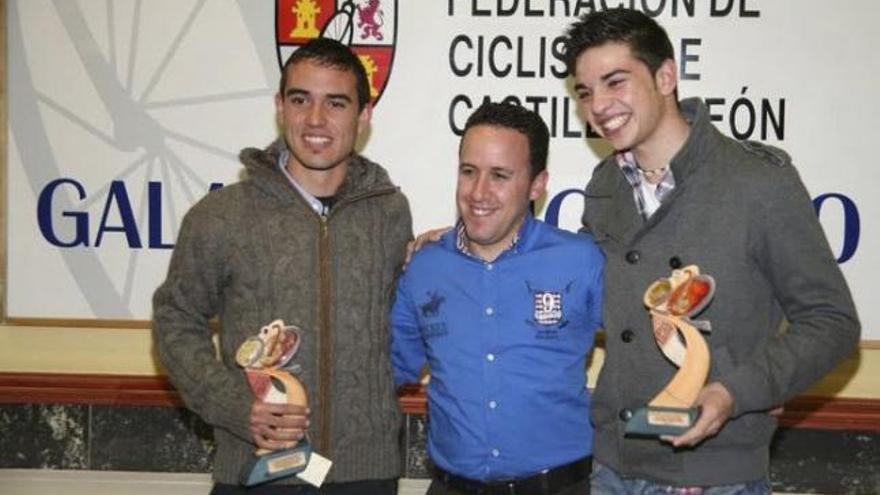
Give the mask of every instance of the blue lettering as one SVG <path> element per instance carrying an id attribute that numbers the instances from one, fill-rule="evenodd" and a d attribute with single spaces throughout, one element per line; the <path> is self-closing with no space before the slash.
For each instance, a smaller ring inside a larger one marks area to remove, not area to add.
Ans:
<path id="1" fill-rule="evenodd" d="M 814 208 L 818 217 L 820 215 L 821 209 L 826 200 L 833 199 L 839 201 L 843 209 L 844 221 L 843 245 L 840 254 L 837 258 L 837 262 L 840 264 L 844 263 L 853 257 L 857 249 L 860 236 L 860 216 L 856 205 L 854 201 L 845 195 L 837 193 L 827 193 L 816 197 L 813 201 Z"/>
<path id="2" fill-rule="evenodd" d="M 74 219 L 73 225 L 75 234 L 72 239 L 62 239 L 56 230 L 57 226 L 53 217 L 53 207 L 56 191 L 63 185 L 72 185 L 81 201 L 87 198 L 86 190 L 79 181 L 69 178 L 60 178 L 49 182 L 39 195 L 37 207 L 37 220 L 40 231 L 47 242 L 57 247 L 68 248 L 81 246 L 90 247 L 90 216 L 88 211 L 63 211 L 60 216 Z M 129 248 L 140 249 L 143 245 L 138 225 L 136 221 L 128 191 L 124 182 L 118 180 L 111 182 L 94 242 L 94 247 L 99 247 L 104 241 L 104 233 L 119 232 L 124 234 Z M 147 185 L 147 213 L 148 247 L 152 249 L 172 249 L 175 244 L 166 242 L 162 239 L 162 182 L 150 181 Z M 111 225 L 108 220 L 112 211 L 119 215 L 119 225 Z M 209 193 L 224 187 L 224 183 L 212 182 L 209 187 Z"/>
<path id="3" fill-rule="evenodd" d="M 566 197 L 572 194 L 578 194 L 582 197 L 584 196 L 584 192 L 579 189 L 568 189 L 559 193 L 551 199 L 547 207 L 544 217 L 545 222 L 555 227 L 558 227 L 559 214 L 561 209 L 562 204 Z"/>
<path id="4" fill-rule="evenodd" d="M 98 229 L 95 247 L 99 247 L 102 242 L 104 232 L 123 232 L 126 236 L 130 248 L 141 248 L 142 245 L 131 205 L 124 182 L 120 181 L 112 181 L 99 228 Z M 107 225 L 107 220 L 111 209 L 111 205 L 115 202 L 118 206 L 116 207 L 123 225 L 113 226 Z"/>
<path id="5" fill-rule="evenodd" d="M 148 184 L 148 219 L 149 241 L 149 247 L 157 249 L 170 249 L 174 247 L 174 244 L 165 244 L 162 240 L 162 203 L 161 199 L 162 193 L 162 187 L 160 182 L 149 181 Z"/>
<path id="6" fill-rule="evenodd" d="M 65 184 L 73 185 L 77 192 L 79 201 L 85 199 L 86 195 L 83 186 L 75 180 L 67 178 L 59 178 L 49 183 L 43 190 L 38 199 L 37 217 L 39 228 L 44 238 L 51 244 L 58 247 L 88 246 L 88 215 L 84 212 L 62 212 L 63 217 L 73 218 L 76 233 L 72 241 L 66 242 L 60 240 L 56 234 L 52 217 L 52 205 L 55 192 L 60 185 Z"/>

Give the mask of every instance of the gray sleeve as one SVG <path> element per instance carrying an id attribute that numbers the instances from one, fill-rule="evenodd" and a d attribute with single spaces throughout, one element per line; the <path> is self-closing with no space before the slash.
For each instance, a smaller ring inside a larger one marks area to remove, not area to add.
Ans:
<path id="1" fill-rule="evenodd" d="M 390 241 L 387 245 L 389 250 L 388 254 L 399 271 L 402 268 L 405 257 L 407 243 L 413 239 L 411 211 L 409 205 L 408 200 L 403 193 L 398 192 L 391 198 L 389 210 L 389 218 L 386 224 L 386 238 Z"/>
<path id="2" fill-rule="evenodd" d="M 184 218 L 166 279 L 153 296 L 153 337 L 158 356 L 170 379 L 181 395 L 186 405 L 208 423 L 223 428 L 250 442 L 249 423 L 250 409 L 254 399 L 241 369 L 228 367 L 218 360 L 208 320 L 217 315 L 225 282 L 225 251 L 227 244 L 222 235 L 225 227 L 221 219 L 193 208 Z"/>
<path id="3" fill-rule="evenodd" d="M 789 324 L 785 331 L 768 339 L 765 345 L 759 345 L 751 357 L 720 380 L 732 394 L 736 402 L 735 415 L 751 411 L 765 410 L 784 402 L 804 391 L 854 352 L 860 339 L 860 326 L 851 295 L 812 206 L 812 201 L 793 166 L 772 167 L 759 201 L 751 211 L 750 226 L 754 261 L 772 287 L 775 297 Z"/>

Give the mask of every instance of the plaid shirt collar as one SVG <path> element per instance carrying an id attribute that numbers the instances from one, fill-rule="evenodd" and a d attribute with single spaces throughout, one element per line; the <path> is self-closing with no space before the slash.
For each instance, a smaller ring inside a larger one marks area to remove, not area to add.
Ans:
<path id="1" fill-rule="evenodd" d="M 647 211 L 645 198 L 643 195 L 645 191 L 642 186 L 642 173 L 639 169 L 634 154 L 630 151 L 616 153 L 616 160 L 624 175 L 628 183 L 632 186 L 633 190 L 634 199 L 641 217 L 646 221 L 652 215 Z M 662 202 L 676 186 L 675 179 L 671 169 L 669 169 L 664 175 L 660 182 L 656 186 L 654 194 L 658 201 Z"/>
<path id="2" fill-rule="evenodd" d="M 455 225 L 456 233 L 456 249 L 463 254 L 482 261 L 480 257 L 469 250 L 469 242 L 466 233 L 466 229 L 463 221 L 460 217 Z M 510 245 L 504 250 L 505 252 L 516 248 L 520 239 L 520 234 L 519 230 L 512 240 Z"/>

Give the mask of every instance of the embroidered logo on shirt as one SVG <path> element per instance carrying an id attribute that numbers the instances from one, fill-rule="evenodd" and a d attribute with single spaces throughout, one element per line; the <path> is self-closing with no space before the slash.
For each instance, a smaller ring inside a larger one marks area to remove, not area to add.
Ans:
<path id="1" fill-rule="evenodd" d="M 526 281 L 526 288 L 532 296 L 534 309 L 532 318 L 526 320 L 527 324 L 536 328 L 535 338 L 543 340 L 551 340 L 560 338 L 560 330 L 566 327 L 570 322 L 565 317 L 563 301 L 563 295 L 570 292 L 575 282 L 573 279 L 562 290 L 544 289 L 535 289 L 530 282 Z"/>
<path id="2" fill-rule="evenodd" d="M 430 339 L 444 336 L 448 334 L 446 322 L 439 318 L 440 314 L 440 309 L 446 298 L 436 291 L 428 291 L 426 294 L 428 301 L 418 305 L 419 311 L 423 319 L 429 321 L 420 321 L 420 328 L 423 335 L 426 339 Z"/>
<path id="3" fill-rule="evenodd" d="M 542 325 L 554 325 L 560 322 L 562 318 L 562 298 L 561 293 L 553 291 L 539 291 L 533 293 L 534 301 L 534 318 L 536 322 Z"/>
<path id="4" fill-rule="evenodd" d="M 446 298 L 435 291 L 429 291 L 427 294 L 430 299 L 426 303 L 419 305 L 419 310 L 424 318 L 438 317 L 440 308 Z"/>

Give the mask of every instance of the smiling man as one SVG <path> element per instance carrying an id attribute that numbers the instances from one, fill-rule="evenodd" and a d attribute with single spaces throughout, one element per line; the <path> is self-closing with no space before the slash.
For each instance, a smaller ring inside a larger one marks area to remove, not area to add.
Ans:
<path id="1" fill-rule="evenodd" d="M 428 452 L 436 469 L 429 495 L 516 493 L 544 495 L 589 493 L 592 431 L 588 418 L 590 399 L 586 384 L 585 365 L 599 321 L 602 293 L 602 256 L 590 236 L 561 231 L 534 218 L 528 206 L 545 192 L 549 134 L 546 126 L 537 114 L 512 104 L 485 103 L 469 119 L 460 145 L 456 199 L 460 221 L 436 243 L 427 244 L 416 254 L 399 281 L 392 317 L 392 357 L 397 385 L 416 382 L 425 363 L 430 366 L 431 379 L 427 389 L 429 425 Z"/>
<path id="2" fill-rule="evenodd" d="M 347 47 L 329 39 L 317 39 L 297 49 L 285 63 L 275 103 L 281 138 L 266 149 L 245 149 L 240 156 L 247 169 L 247 179 L 207 195 L 188 212 L 183 222 L 167 277 L 154 296 L 154 335 L 159 357 L 188 406 L 214 427 L 217 449 L 214 461 L 214 494 L 313 494 L 319 492 L 310 486 L 290 486 L 294 478 L 248 490 L 237 486 L 240 474 L 257 447 L 272 450 L 293 446 L 309 432 L 314 451 L 334 461 L 321 494 L 395 494 L 401 469 L 397 435 L 401 418 L 393 386 L 388 347 L 388 317 L 395 276 L 403 260 L 405 244 L 411 237 L 411 220 L 407 201 L 380 166 L 355 153 L 356 140 L 369 124 L 371 113 L 367 76 L 356 55 Z M 302 344 L 293 360 L 308 394 L 309 410 L 294 405 L 266 403 L 256 400 L 234 358 L 239 344 L 276 318 L 301 329 Z M 215 358 L 208 321 L 218 316 L 220 324 L 220 361 Z"/>
<path id="3" fill-rule="evenodd" d="M 652 18 L 634 10 L 614 9 L 587 14 L 569 28 L 564 48 L 582 116 L 616 151 L 597 166 L 585 192 L 584 230 L 593 234 L 606 256 L 604 313 L 607 353 L 595 392 L 592 416 L 596 431 L 593 494 L 674 493 L 678 494 L 749 495 L 769 493 L 769 446 L 777 421 L 770 411 L 807 388 L 854 351 L 859 338 L 859 324 L 851 296 L 814 213 L 810 199 L 785 151 L 753 142 L 736 142 L 713 127 L 706 107 L 699 99 L 677 100 L 677 69 L 668 35 Z M 702 412 L 695 425 L 683 434 L 660 441 L 625 436 L 626 421 L 669 383 L 677 368 L 660 355 L 642 296 L 649 285 L 674 269 L 693 264 L 714 277 L 718 287 L 712 303 L 700 317 L 710 321 L 712 330 L 706 337 L 713 360 L 708 384 L 703 387 L 697 400 Z M 786 330 L 780 334 L 782 320 L 789 322 Z"/>

